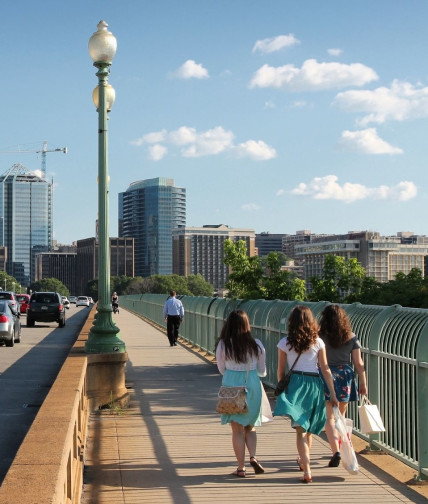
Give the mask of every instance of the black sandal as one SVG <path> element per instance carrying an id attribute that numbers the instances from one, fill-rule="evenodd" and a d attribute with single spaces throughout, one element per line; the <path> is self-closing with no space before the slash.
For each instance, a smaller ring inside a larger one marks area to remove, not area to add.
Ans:
<path id="1" fill-rule="evenodd" d="M 250 457 L 250 465 L 253 467 L 255 474 L 263 474 L 265 471 L 263 467 L 258 461 L 255 456 L 251 456 L 253 457 Z"/>
<path id="2" fill-rule="evenodd" d="M 241 469 L 237 468 L 231 475 L 233 475 L 241 478 L 245 478 L 246 476 L 246 469 Z"/>

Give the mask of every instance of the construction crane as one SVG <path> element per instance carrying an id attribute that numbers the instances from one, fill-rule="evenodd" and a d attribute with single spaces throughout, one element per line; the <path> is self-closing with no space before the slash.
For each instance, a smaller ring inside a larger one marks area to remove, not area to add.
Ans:
<path id="1" fill-rule="evenodd" d="M 51 149 L 47 149 L 47 141 L 43 141 L 43 146 L 41 150 L 18 150 L 4 151 L 0 151 L 0 153 L 41 153 L 41 175 L 44 180 L 46 176 L 46 154 L 49 152 L 62 152 L 67 155 L 67 147 Z"/>

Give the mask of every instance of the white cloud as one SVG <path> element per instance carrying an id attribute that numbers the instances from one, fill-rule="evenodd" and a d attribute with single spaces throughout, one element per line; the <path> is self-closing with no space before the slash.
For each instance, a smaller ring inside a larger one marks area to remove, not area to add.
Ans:
<path id="1" fill-rule="evenodd" d="M 308 183 L 300 183 L 297 187 L 292 190 L 292 194 L 300 196 L 307 196 L 314 199 L 335 200 L 343 201 L 349 203 L 359 200 L 370 198 L 371 199 L 389 199 L 393 200 L 406 201 L 417 196 L 417 188 L 413 182 L 405 181 L 400 182 L 395 186 L 381 186 L 372 188 L 359 184 L 345 182 L 342 186 L 338 182 L 338 177 L 334 175 L 329 175 L 324 177 L 317 177 Z"/>
<path id="2" fill-rule="evenodd" d="M 428 87 L 414 86 L 411 83 L 394 80 L 390 88 L 386 87 L 382 87 L 372 90 L 353 90 L 339 93 L 334 100 L 335 105 L 348 112 L 366 114 L 358 122 L 359 125 L 365 126 L 371 123 L 383 123 L 389 120 L 401 121 L 420 118 L 428 117 Z"/>
<path id="3" fill-rule="evenodd" d="M 279 189 L 276 193 L 275 195 L 277 196 L 281 196 L 281 195 L 285 194 L 285 190 L 283 189 Z"/>
<path id="4" fill-rule="evenodd" d="M 286 65 L 279 67 L 273 67 L 266 64 L 261 67 L 253 76 L 249 85 L 250 88 L 260 87 L 261 88 L 267 87 L 282 88 L 292 91 L 315 90 L 338 88 L 349 86 L 361 86 L 367 83 L 378 79 L 376 72 L 371 68 L 359 63 L 349 64 L 345 64 L 334 62 L 327 63 L 323 62 L 319 63 L 314 59 L 309 59 L 304 62 L 300 69 L 291 64 Z"/>
<path id="5" fill-rule="evenodd" d="M 216 155 L 232 147 L 234 135 L 231 131 L 227 131 L 219 126 L 201 133 L 195 133 L 195 137 L 193 143 L 188 147 L 182 150 L 182 155 L 185 157 L 199 157 L 209 155 Z"/>
<path id="6" fill-rule="evenodd" d="M 258 205 L 254 203 L 249 203 L 241 206 L 242 209 L 246 211 L 256 211 L 262 208 Z"/>
<path id="7" fill-rule="evenodd" d="M 264 107 L 266 109 L 272 109 L 276 108 L 275 103 L 269 100 L 270 101 L 266 101 Z"/>
<path id="8" fill-rule="evenodd" d="M 307 104 L 307 102 L 303 100 L 293 101 L 292 106 L 294 108 L 302 108 L 306 106 Z"/>
<path id="9" fill-rule="evenodd" d="M 183 126 L 171 132 L 163 130 L 146 134 L 140 138 L 131 142 L 132 145 L 139 146 L 149 144 L 149 155 L 150 159 L 157 161 L 161 159 L 168 153 L 168 149 L 164 144 L 181 147 L 181 156 L 195 158 L 205 156 L 216 155 L 226 152 L 233 156 L 240 157 L 245 157 L 255 160 L 268 160 L 276 157 L 276 150 L 261 140 L 248 140 L 236 145 L 234 142 L 234 132 L 226 130 L 220 126 L 202 132 L 198 132 L 194 127 Z"/>
<path id="10" fill-rule="evenodd" d="M 353 131 L 346 130 L 342 132 L 341 139 L 338 144 L 345 150 L 366 154 L 387 154 L 394 155 L 403 153 L 402 149 L 391 145 L 378 136 L 376 128 L 363 129 L 365 130 Z"/>
<path id="11" fill-rule="evenodd" d="M 154 161 L 158 161 L 162 159 L 167 153 L 168 151 L 166 147 L 162 145 L 158 144 L 154 144 L 149 147 L 149 158 L 153 160 Z"/>
<path id="12" fill-rule="evenodd" d="M 249 140 L 236 146 L 235 150 L 239 158 L 240 157 L 249 157 L 255 160 L 268 160 L 276 157 L 276 150 L 262 141 Z"/>
<path id="13" fill-rule="evenodd" d="M 166 130 L 164 130 L 157 132 L 153 132 L 142 136 L 141 138 L 134 140 L 130 142 L 132 146 L 133 145 L 140 146 L 146 143 L 150 143 L 149 144 L 162 142 L 165 140 Z"/>
<path id="14" fill-rule="evenodd" d="M 332 49 L 328 49 L 328 53 L 332 56 L 336 56 L 334 57 L 340 56 L 343 52 L 343 50 L 338 48 L 330 48 Z"/>
<path id="15" fill-rule="evenodd" d="M 202 65 L 197 63 L 193 60 L 189 59 L 178 69 L 174 72 L 174 76 L 181 79 L 189 79 L 193 78 L 200 79 L 204 79 L 209 78 L 209 74 L 207 70 Z"/>
<path id="16" fill-rule="evenodd" d="M 253 53 L 257 51 L 264 53 L 271 53 L 279 50 L 285 47 L 289 47 L 301 43 L 292 33 L 288 35 L 282 35 L 272 38 L 267 38 L 262 40 L 258 40 L 255 44 L 252 51 Z"/>

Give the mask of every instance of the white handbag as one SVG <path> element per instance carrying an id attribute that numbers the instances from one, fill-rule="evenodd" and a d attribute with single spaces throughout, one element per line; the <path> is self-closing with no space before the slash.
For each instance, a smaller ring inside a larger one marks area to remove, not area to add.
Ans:
<path id="1" fill-rule="evenodd" d="M 360 423 L 360 428 L 361 432 L 368 434 L 384 432 L 385 428 L 378 408 L 376 405 L 370 403 L 369 399 L 365 395 L 362 400 L 361 404 L 358 408 L 359 419 Z"/>

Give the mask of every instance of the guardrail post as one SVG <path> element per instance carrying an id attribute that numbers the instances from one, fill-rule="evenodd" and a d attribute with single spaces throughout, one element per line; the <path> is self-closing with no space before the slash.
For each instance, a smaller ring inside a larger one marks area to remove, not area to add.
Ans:
<path id="1" fill-rule="evenodd" d="M 419 427 L 417 431 L 418 441 L 418 459 L 419 465 L 418 480 L 424 481 L 428 481 L 428 431 L 425 427 L 427 423 L 428 415 L 428 323 L 426 323 L 421 333 L 418 341 L 416 353 L 417 361 L 417 385 L 418 407 L 417 415 Z"/>

